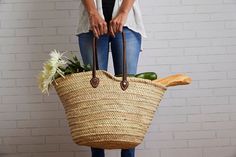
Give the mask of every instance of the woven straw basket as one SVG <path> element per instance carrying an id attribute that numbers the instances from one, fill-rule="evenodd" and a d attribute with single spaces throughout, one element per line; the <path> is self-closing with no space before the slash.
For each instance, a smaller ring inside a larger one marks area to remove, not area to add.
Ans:
<path id="1" fill-rule="evenodd" d="M 61 77 L 56 79 L 53 84 L 60 99 L 64 107 L 71 134 L 74 142 L 80 145 L 89 146 L 97 148 L 112 149 L 122 149 L 133 148 L 142 142 L 153 118 L 155 112 L 166 90 L 165 86 L 156 84 L 149 80 L 132 77 L 127 77 L 126 68 L 127 67 L 123 66 L 123 77 L 116 77 L 103 70 L 96 70 L 95 63 L 96 65 L 96 47 L 93 53 L 93 71 L 84 72 L 67 75 L 63 78 Z M 124 65 L 126 65 L 126 59 L 124 55 Z M 125 44 L 124 46 L 124 53 L 125 55 Z M 122 41 L 126 41 L 124 37 Z"/>

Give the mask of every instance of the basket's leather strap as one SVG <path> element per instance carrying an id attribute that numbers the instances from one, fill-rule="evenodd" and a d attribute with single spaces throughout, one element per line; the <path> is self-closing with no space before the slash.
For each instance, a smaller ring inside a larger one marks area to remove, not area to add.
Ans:
<path id="1" fill-rule="evenodd" d="M 123 50 L 123 71 L 122 82 L 121 80 L 120 85 L 122 90 L 126 90 L 128 88 L 129 84 L 129 82 L 127 80 L 127 69 L 126 52 L 126 39 L 125 34 L 126 33 L 122 32 L 122 36 Z M 98 66 L 97 53 L 97 41 L 95 37 L 93 37 L 93 62 L 92 79 L 91 78 L 90 82 L 92 86 L 92 87 L 96 88 L 98 86 L 99 82 L 99 78 L 96 77 L 96 70 L 98 70 Z"/>

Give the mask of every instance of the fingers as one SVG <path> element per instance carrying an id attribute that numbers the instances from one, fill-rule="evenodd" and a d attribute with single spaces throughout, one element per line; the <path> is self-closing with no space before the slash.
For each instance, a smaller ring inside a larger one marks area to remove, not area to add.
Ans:
<path id="1" fill-rule="evenodd" d="M 110 34 L 114 37 L 116 33 L 122 32 L 123 30 L 123 28 L 124 24 L 122 22 L 114 20 L 113 19 L 110 23 L 109 28 Z"/>
<path id="2" fill-rule="evenodd" d="M 109 26 L 109 34 L 113 37 L 115 37 L 115 33 L 111 24 Z"/>

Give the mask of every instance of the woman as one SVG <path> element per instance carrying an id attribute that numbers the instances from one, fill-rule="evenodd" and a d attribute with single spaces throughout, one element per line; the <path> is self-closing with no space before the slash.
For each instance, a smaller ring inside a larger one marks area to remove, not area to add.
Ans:
<path id="1" fill-rule="evenodd" d="M 79 5 L 79 21 L 77 33 L 78 37 L 80 50 L 82 59 L 85 64 L 92 64 L 92 55 L 93 47 L 92 49 L 93 36 L 97 37 L 97 52 L 98 66 L 100 70 L 107 70 L 108 64 L 109 47 L 109 43 L 111 43 L 111 47 L 115 74 L 116 75 L 122 74 L 123 53 L 122 50 L 122 30 L 125 34 L 126 38 L 126 46 L 127 74 L 136 74 L 139 55 L 141 48 L 141 38 L 146 36 L 141 15 L 141 13 L 138 0 L 82 0 Z M 121 153 L 121 157 L 134 157 L 135 148 L 130 149 L 122 149 Z M 91 148 L 92 153 L 92 157 L 104 157 L 104 150 L 96 148 Z"/>

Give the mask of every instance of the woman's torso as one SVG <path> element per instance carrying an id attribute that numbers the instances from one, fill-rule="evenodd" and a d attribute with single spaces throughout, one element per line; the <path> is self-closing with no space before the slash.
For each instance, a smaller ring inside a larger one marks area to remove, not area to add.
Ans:
<path id="1" fill-rule="evenodd" d="M 132 30 L 139 33 L 144 37 L 146 37 L 146 34 L 142 18 L 140 6 L 138 0 L 135 0 L 135 1 L 128 15 L 126 23 L 123 25 L 126 26 Z M 77 34 L 84 33 L 89 31 L 90 27 L 89 17 L 87 12 L 82 2 L 83 1 L 79 1 L 79 13 L 77 30 Z M 114 1 L 114 4 L 112 13 L 112 17 L 109 18 L 114 18 L 117 14 L 120 6 L 121 6 L 123 0 L 104 0 L 106 1 L 98 0 L 94 0 L 94 2 L 101 17 L 105 19 L 105 16 L 103 12 L 103 4 L 106 3 L 111 3 L 109 2 L 104 2 L 107 1 Z"/>

